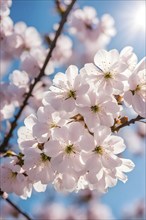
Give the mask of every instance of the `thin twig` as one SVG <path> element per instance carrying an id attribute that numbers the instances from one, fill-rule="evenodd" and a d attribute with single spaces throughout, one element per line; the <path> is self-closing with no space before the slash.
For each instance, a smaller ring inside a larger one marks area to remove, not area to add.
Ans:
<path id="1" fill-rule="evenodd" d="M 116 131 L 118 132 L 121 128 L 128 126 L 135 123 L 137 121 L 139 121 L 144 119 L 146 118 L 144 118 L 139 115 L 137 117 L 126 122 L 120 125 L 119 126 L 112 129 L 113 132 Z"/>
<path id="2" fill-rule="evenodd" d="M 68 7 L 64 13 L 60 22 L 58 30 L 56 32 L 55 37 L 51 44 L 50 49 L 43 66 L 40 71 L 39 75 L 35 78 L 33 84 L 30 85 L 28 93 L 26 93 L 26 95 L 22 105 L 21 105 L 19 110 L 17 114 L 16 114 L 14 119 L 11 123 L 10 129 L 8 133 L 5 137 L 0 147 L 0 152 L 4 152 L 7 147 L 8 147 L 9 143 L 9 141 L 13 133 L 13 132 L 17 125 L 17 122 L 21 115 L 24 109 L 28 103 L 28 101 L 32 94 L 32 92 L 35 86 L 41 79 L 44 75 L 44 72 L 47 65 L 52 55 L 52 53 L 56 45 L 57 40 L 61 33 L 63 29 L 65 23 L 67 19 L 67 17 L 76 1 L 77 0 L 72 0 L 71 4 Z"/>
<path id="3" fill-rule="evenodd" d="M 10 199 L 6 198 L 7 199 L 3 199 L 5 200 L 15 209 L 19 212 L 17 213 L 19 213 L 25 217 L 27 218 L 25 219 L 32 220 L 32 218 L 30 218 L 30 216 L 21 210 L 18 206 L 13 203 Z"/>

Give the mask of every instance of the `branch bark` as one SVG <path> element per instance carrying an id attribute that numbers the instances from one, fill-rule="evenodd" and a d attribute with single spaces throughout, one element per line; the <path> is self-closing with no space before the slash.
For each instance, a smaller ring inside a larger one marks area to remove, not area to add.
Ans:
<path id="1" fill-rule="evenodd" d="M 139 115 L 137 117 L 126 122 L 122 124 L 117 127 L 113 128 L 113 130 L 111 131 L 115 132 L 116 131 L 117 132 L 122 128 L 130 125 L 136 123 L 134 122 L 139 121 L 144 119 L 146 118 L 144 118 Z"/>
<path id="2" fill-rule="evenodd" d="M 32 218 L 27 214 L 21 210 L 18 206 L 13 203 L 10 199 L 6 198 L 7 199 L 3 199 L 5 200 L 16 210 L 17 210 L 18 213 L 22 215 L 28 220 L 32 220 Z"/>
<path id="3" fill-rule="evenodd" d="M 28 101 L 32 94 L 32 92 L 35 86 L 41 79 L 44 75 L 44 72 L 47 65 L 52 55 L 52 53 L 56 45 L 57 40 L 61 33 L 63 29 L 64 25 L 66 22 L 68 16 L 72 8 L 76 1 L 77 0 L 72 0 L 71 4 L 68 7 L 64 13 L 61 20 L 59 24 L 59 27 L 57 31 L 56 32 L 55 37 L 51 44 L 50 49 L 43 66 L 39 74 L 34 80 L 33 84 L 30 85 L 28 93 L 26 95 L 22 105 L 21 105 L 19 110 L 17 114 L 15 115 L 14 119 L 11 123 L 10 129 L 6 136 L 5 137 L 1 145 L 0 146 L 0 152 L 5 152 L 5 149 L 8 147 L 10 138 L 12 137 L 14 129 L 17 127 L 17 122 L 21 115 L 24 109 L 28 103 Z"/>

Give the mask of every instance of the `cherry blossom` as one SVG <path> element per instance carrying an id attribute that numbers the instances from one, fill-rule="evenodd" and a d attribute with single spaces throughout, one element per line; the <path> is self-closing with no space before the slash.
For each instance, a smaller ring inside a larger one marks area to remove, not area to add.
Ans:
<path id="1" fill-rule="evenodd" d="M 32 185 L 29 181 L 27 176 L 25 175 L 24 171 L 19 164 L 19 161 L 15 160 L 12 160 L 7 163 L 3 164 L 0 168 L 1 174 L 1 178 L 2 176 L 0 183 L 2 192 L 3 191 L 5 191 L 9 193 L 11 192 L 15 192 L 16 194 L 20 196 L 24 199 L 31 196 L 32 186 Z"/>
<path id="2" fill-rule="evenodd" d="M 81 123 L 75 122 L 57 129 L 55 130 L 53 135 L 55 140 L 60 141 L 58 142 L 54 141 L 50 141 L 47 143 L 44 146 L 46 154 L 54 158 L 52 162 L 57 171 L 63 173 L 75 171 L 78 172 L 82 170 L 83 165 L 81 160 L 80 159 L 80 150 L 81 152 L 80 144 L 80 140 L 81 136 L 84 131 L 84 127 L 80 124 Z M 75 131 L 79 130 L 80 132 L 80 134 Z"/>
<path id="3" fill-rule="evenodd" d="M 126 63 L 129 70 L 130 70 L 129 73 L 131 76 L 131 70 L 132 72 L 135 68 L 137 64 L 138 59 L 136 55 L 133 51 L 133 48 L 129 46 L 126 46 L 128 47 L 124 47 L 121 51 L 120 54 L 120 58 L 122 59 L 124 63 Z"/>
<path id="4" fill-rule="evenodd" d="M 20 36 L 21 37 L 23 42 L 23 47 L 27 50 L 31 50 L 29 49 L 37 47 L 41 46 L 42 41 L 40 35 L 37 30 L 33 27 L 27 27 L 27 25 L 23 22 L 19 22 L 15 24 L 14 28 L 14 32 Z"/>
<path id="5" fill-rule="evenodd" d="M 129 219 L 131 220 L 135 218 L 136 219 L 145 219 L 145 203 L 144 198 L 140 198 L 140 199 L 135 200 L 131 202 L 130 203 L 125 205 L 123 209 L 123 219 Z"/>
<path id="6" fill-rule="evenodd" d="M 13 72 L 10 76 L 10 80 L 12 84 L 20 88 L 25 87 L 26 87 L 29 82 L 29 78 L 27 73 L 23 71 L 21 72 L 18 70 L 17 70 L 13 71 Z"/>
<path id="7" fill-rule="evenodd" d="M 78 69 L 76 66 L 72 65 L 70 66 L 69 66 L 65 73 L 66 74 L 60 73 L 56 74 L 53 80 L 53 84 L 50 88 L 51 92 L 46 93 L 45 98 L 45 102 L 43 103 L 51 103 L 53 107 L 57 110 L 59 108 L 66 111 L 70 112 L 74 110 L 76 106 L 76 101 L 80 95 L 82 95 L 88 91 L 89 87 L 89 85 L 88 84 L 83 82 L 83 78 L 79 75 L 78 74 Z"/>
<path id="8" fill-rule="evenodd" d="M 80 63 L 91 62 L 96 52 L 100 49 L 102 49 L 106 47 L 106 46 L 110 41 L 111 37 L 115 36 L 116 32 L 114 25 L 114 20 L 111 15 L 107 14 L 104 14 L 100 19 L 97 15 L 97 14 L 96 10 L 92 7 L 90 6 L 86 6 L 82 8 L 84 9 L 77 9 L 72 12 L 69 20 L 70 30 L 69 28 L 70 33 L 74 35 L 79 39 L 78 48 L 76 48 L 77 52 L 76 54 L 74 51 L 74 56 L 78 56 L 79 64 L 80 66 Z M 81 52 L 84 51 L 83 53 Z"/>
<path id="9" fill-rule="evenodd" d="M 12 0 L 1 0 L 0 5 L 0 17 L 8 16 L 10 13 L 10 9 L 8 8 L 10 8 L 12 4 Z"/>
<path id="10" fill-rule="evenodd" d="M 123 92 L 124 86 L 123 81 L 126 81 L 127 79 L 126 75 L 124 74 L 124 70 L 126 70 L 126 65 L 120 58 L 119 54 L 117 50 L 112 50 L 108 52 L 108 51 L 102 49 L 97 52 L 94 58 L 95 65 L 91 63 L 92 64 L 85 64 L 85 65 L 82 71 L 85 71 L 87 74 L 87 78 L 91 77 L 90 78 L 97 87 L 99 91 L 104 89 L 104 92 L 109 94 L 113 93 L 114 94 L 121 94 L 119 93 Z"/>
<path id="11" fill-rule="evenodd" d="M 75 34 L 79 35 L 80 40 L 81 39 L 86 38 L 86 36 L 93 40 L 96 35 L 94 31 L 91 30 L 95 30 L 98 25 L 98 18 L 96 16 L 96 10 L 94 8 L 85 6 L 87 7 L 82 8 L 84 9 L 83 10 L 79 9 L 75 10 L 71 15 L 70 22 L 71 29 L 70 31 Z"/>
<path id="12" fill-rule="evenodd" d="M 33 48 L 28 52 L 24 52 L 21 56 L 21 69 L 25 71 L 29 74 L 29 76 L 33 78 L 39 74 L 44 62 L 47 52 L 48 51 L 43 48 Z M 54 71 L 54 65 L 53 61 L 50 61 L 47 66 L 46 71 L 45 69 L 45 74 L 48 75 L 52 74 Z"/>
<path id="13" fill-rule="evenodd" d="M 0 112 L 1 117 L 0 118 L 1 121 L 7 119 L 11 118 L 13 116 L 15 109 L 15 108 L 17 105 L 14 97 L 16 96 L 12 93 L 12 88 L 9 84 L 3 83 L 1 83 L 0 86 L 0 95 L 1 99 Z"/>
<path id="14" fill-rule="evenodd" d="M 30 149 L 24 150 L 25 154 L 24 158 L 23 156 L 24 162 L 23 168 L 25 169 L 25 170 L 30 180 L 34 183 L 36 182 L 36 183 L 40 181 L 41 183 L 41 184 L 45 185 L 53 181 L 54 177 L 54 171 L 52 168 L 51 164 L 50 159 L 43 151 L 36 147 Z M 45 187 L 43 191 L 47 188 Z"/>
<path id="15" fill-rule="evenodd" d="M 86 189 L 96 191 L 100 195 L 108 191 L 108 187 L 115 187 L 119 180 L 125 183 L 129 179 L 125 173 L 132 171 L 135 165 L 130 159 L 124 159 L 122 153 L 127 147 L 124 142 L 124 136 L 118 131 L 131 123 L 125 113 L 125 102 L 129 111 L 129 105 L 140 117 L 146 117 L 145 106 L 146 101 L 145 64 L 145 57 L 137 64 L 137 57 L 130 46 L 125 47 L 119 52 L 115 49 L 108 51 L 104 48 L 116 34 L 114 20 L 111 15 L 105 14 L 99 18 L 96 11 L 93 7 L 86 6 L 82 9 L 78 8 L 73 8 L 68 20 L 67 13 L 72 1 L 56 1 L 56 8 L 61 18 L 61 22 L 53 27 L 54 33 L 50 32 L 45 34 L 49 47 L 44 43 L 41 35 L 35 27 L 30 27 L 23 22 L 14 23 L 9 16 L 12 0 L 0 0 L 0 42 L 2 46 L 1 59 L 3 76 L 0 93 L 1 99 L 0 114 L 2 123 L 1 130 L 4 135 L 4 142 L 2 142 L 2 163 L 0 167 L 1 176 L 0 185 L 0 191 L 5 194 L 14 193 L 24 199 L 30 197 L 34 188 L 37 192 L 44 192 L 51 183 L 56 191 L 65 193 L 82 191 Z M 104 219 L 112 216 L 108 209 L 100 204 L 93 203 L 84 217 L 99 218 L 99 214 Z M 12 68 L 8 71 L 8 64 L 15 64 L 16 58 L 18 62 L 17 70 Z M 94 207 L 105 212 L 93 212 Z M 76 215 L 63 216 L 67 219 L 71 216 L 76 220 Z M 17 140 L 12 139 L 16 137 L 14 131 L 17 127 Z M 61 33 L 66 21 L 68 25 Z M 14 151 L 11 151 L 11 144 Z"/>
<path id="16" fill-rule="evenodd" d="M 102 217 L 103 220 L 112 219 L 114 219 L 112 211 L 106 204 L 102 204 L 101 202 L 98 202 L 95 200 L 96 201 L 92 200 L 94 201 L 90 203 L 89 208 L 87 215 L 89 219 L 100 219 Z"/>
<path id="17" fill-rule="evenodd" d="M 65 35 L 61 35 L 58 39 L 57 42 L 56 47 L 53 52 L 52 57 L 53 62 L 55 62 L 56 66 L 59 66 L 65 64 L 70 57 L 71 57 L 72 53 L 72 41 L 69 37 Z M 54 37 L 53 34 L 50 34 L 49 37 L 52 41 Z M 65 45 L 64 43 L 65 41 Z"/>
<path id="18" fill-rule="evenodd" d="M 82 154 L 82 158 L 86 165 L 87 174 L 86 175 L 86 179 L 89 183 L 89 187 L 92 189 L 98 188 L 99 191 L 104 192 L 108 189 L 106 188 L 116 185 L 118 179 L 124 182 L 128 179 L 127 178 L 123 172 L 128 172 L 134 168 L 134 165 L 132 161 L 124 159 L 118 157 L 117 154 L 122 153 L 125 148 L 125 146 L 122 138 L 115 136 L 111 135 L 110 129 L 109 129 L 105 127 L 97 127 L 93 137 L 88 135 L 87 137 L 83 137 L 81 143 L 86 146 L 86 151 L 88 152 L 83 152 Z"/>
<path id="19" fill-rule="evenodd" d="M 146 69 L 145 68 L 145 58 L 143 58 L 138 64 L 130 77 L 128 81 L 129 85 L 129 91 L 126 92 L 124 96 L 125 101 L 130 105 L 132 105 L 133 109 L 141 116 L 145 118 L 146 116 L 145 103 L 146 105 L 146 88 L 145 73 Z"/>
<path id="20" fill-rule="evenodd" d="M 25 121 L 27 123 L 31 123 L 33 120 L 33 124 L 32 131 L 33 137 L 37 138 L 38 142 L 42 143 L 47 141 L 50 137 L 51 133 L 51 129 L 58 127 L 64 124 L 65 124 L 66 121 L 65 116 L 63 120 L 63 114 L 59 114 L 59 113 L 54 111 L 54 109 L 50 106 L 46 106 L 44 107 L 40 107 L 37 112 L 37 117 L 33 116 L 35 115 L 31 115 L 27 118 L 27 122 Z"/>
<path id="21" fill-rule="evenodd" d="M 93 131 L 96 127 L 98 124 L 107 126 L 109 127 L 113 125 L 114 123 L 114 118 L 119 115 L 118 114 L 120 110 L 120 108 L 117 104 L 116 101 L 109 96 L 102 93 L 98 93 L 95 91 L 90 90 L 86 95 L 85 95 L 78 98 L 77 103 L 79 107 L 78 108 L 79 113 L 83 116 L 86 124 L 89 129 L 89 130 Z"/>

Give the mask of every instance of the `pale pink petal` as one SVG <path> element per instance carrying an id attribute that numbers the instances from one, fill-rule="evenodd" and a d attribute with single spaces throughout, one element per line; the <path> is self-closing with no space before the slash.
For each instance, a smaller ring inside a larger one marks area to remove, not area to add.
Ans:
<path id="1" fill-rule="evenodd" d="M 101 158 L 102 160 L 102 162 L 103 166 L 109 169 L 111 169 L 121 166 L 122 162 L 117 156 L 108 154 L 109 153 L 104 153 Z"/>
<path id="2" fill-rule="evenodd" d="M 67 78 L 71 85 L 74 85 L 74 81 L 76 77 L 78 74 L 78 68 L 74 65 L 70 65 L 66 71 L 65 73 L 67 77 Z"/>
<path id="3" fill-rule="evenodd" d="M 46 143 L 45 143 L 44 147 L 44 151 L 48 156 L 52 157 L 56 157 L 60 152 L 62 150 L 58 141 L 51 140 L 49 141 Z"/>
<path id="4" fill-rule="evenodd" d="M 68 128 L 64 126 L 60 128 L 56 128 L 54 132 L 54 138 L 58 140 L 60 140 L 64 142 L 68 142 L 68 135 L 69 137 Z"/>
<path id="5" fill-rule="evenodd" d="M 65 186 L 65 189 L 73 191 L 75 187 L 77 182 L 75 178 L 71 175 L 67 174 L 63 174 L 63 179 L 62 177 L 64 188 Z"/>
<path id="6" fill-rule="evenodd" d="M 117 180 L 115 176 L 115 178 L 113 178 L 109 175 L 107 175 L 105 179 L 106 179 L 106 187 L 112 187 L 116 185 L 117 184 Z"/>
<path id="7" fill-rule="evenodd" d="M 111 136 L 110 138 L 109 136 L 108 142 L 109 148 L 114 154 L 118 154 L 124 151 L 126 147 L 122 138 L 117 136 Z"/>
<path id="8" fill-rule="evenodd" d="M 94 137 L 96 141 L 96 143 L 98 146 L 102 146 L 103 143 L 105 139 L 109 137 L 111 133 L 111 129 L 107 127 L 103 126 L 98 126 L 94 131 Z"/>
<path id="9" fill-rule="evenodd" d="M 24 123 L 27 128 L 31 130 L 32 130 L 32 128 L 37 122 L 37 117 L 33 114 L 29 115 L 26 119 L 25 117 Z"/>
<path id="10" fill-rule="evenodd" d="M 90 151 L 94 149 L 95 148 L 95 144 L 94 141 L 93 136 L 88 133 L 84 135 L 83 135 L 81 140 L 80 143 L 81 149 L 86 151 Z"/>
<path id="11" fill-rule="evenodd" d="M 133 170 L 135 166 L 135 165 L 131 160 L 127 159 L 121 158 L 122 162 L 122 164 L 120 168 L 120 170 L 122 170 L 124 172 L 129 172 Z"/>
<path id="12" fill-rule="evenodd" d="M 124 183 L 128 180 L 127 176 L 122 172 L 118 169 L 117 170 L 116 177 Z"/>
<path id="13" fill-rule="evenodd" d="M 74 122 L 70 124 L 68 130 L 69 128 L 69 140 L 71 140 L 73 142 L 79 141 L 77 140 L 80 138 L 84 131 L 84 129 L 83 125 L 78 122 Z"/>
<path id="14" fill-rule="evenodd" d="M 50 135 L 50 130 L 48 124 L 42 123 L 38 123 L 34 125 L 32 131 L 34 137 L 36 137 L 39 142 L 46 142 L 48 139 Z"/>
<path id="15" fill-rule="evenodd" d="M 40 181 L 33 184 L 34 189 L 38 192 L 44 192 L 46 189 L 47 185 L 40 184 L 42 183 Z"/>

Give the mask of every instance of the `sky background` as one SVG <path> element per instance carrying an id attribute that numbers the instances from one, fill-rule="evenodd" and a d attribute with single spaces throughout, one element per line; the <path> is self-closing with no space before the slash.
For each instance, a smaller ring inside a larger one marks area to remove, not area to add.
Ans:
<path id="1" fill-rule="evenodd" d="M 115 24 L 117 31 L 117 35 L 112 39 L 110 44 L 108 45 L 108 49 L 112 49 L 114 48 L 120 50 L 126 46 L 130 46 L 134 47 L 134 50 L 140 60 L 145 54 L 145 30 L 140 29 L 135 27 L 134 20 L 138 9 L 141 5 L 144 7 L 146 1 L 137 1 L 127 0 L 119 1 L 117 0 L 113 1 L 107 0 L 109 1 L 101 0 L 103 1 L 94 0 L 84 0 L 78 1 L 80 6 L 82 7 L 86 5 L 95 7 L 100 18 L 105 12 L 111 14 L 115 20 Z M 128 175 L 129 179 L 127 183 L 125 184 L 119 182 L 117 186 L 113 188 L 103 197 L 102 201 L 109 205 L 117 219 L 119 220 L 121 215 L 121 211 L 125 205 L 139 198 L 145 197 L 145 163 L 144 156 L 134 156 L 128 152 L 126 154 L 127 158 L 129 158 L 133 160 L 136 166 L 134 170 Z M 14 22 L 23 21 L 29 26 L 33 26 L 37 28 L 40 33 L 45 34 L 52 30 L 52 27 L 55 22 L 59 21 L 59 17 L 57 15 L 53 6 L 53 0 L 13 0 L 13 4 L 11 9 L 11 13 L 10 15 Z M 26 201 L 20 201 L 20 205 L 24 210 L 24 207 L 31 212 L 33 208 L 34 202 L 37 203 L 44 199 L 43 198 L 47 195 L 42 193 L 41 194 L 37 193 L 30 199 Z M 17 200 L 16 196 L 14 200 Z M 131 139 L 133 138 L 131 135 Z M 144 142 L 143 145 L 144 148 Z"/>

